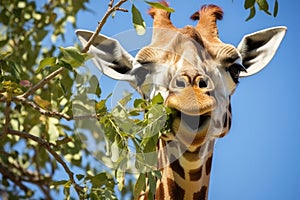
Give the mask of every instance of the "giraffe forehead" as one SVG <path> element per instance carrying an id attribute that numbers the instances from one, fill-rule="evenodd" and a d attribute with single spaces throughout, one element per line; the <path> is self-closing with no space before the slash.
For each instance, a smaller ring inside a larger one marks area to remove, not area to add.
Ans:
<path id="1" fill-rule="evenodd" d="M 200 44 L 189 38 L 181 38 L 179 39 L 172 39 L 168 41 L 164 41 L 161 43 L 150 44 L 150 45 L 143 48 L 139 51 L 135 58 L 137 62 L 142 64 L 146 64 L 150 63 L 154 65 L 163 65 L 169 68 L 170 73 L 174 73 L 177 71 L 189 71 L 193 69 L 210 68 L 207 66 L 215 66 L 215 63 L 206 51 Z"/>
<path id="2" fill-rule="evenodd" d="M 163 59 L 164 61 L 177 60 L 181 57 L 184 56 L 188 58 L 193 58 L 200 54 L 200 52 L 204 51 L 204 47 L 200 36 L 194 28 L 188 26 L 188 28 L 184 28 L 176 31 L 168 29 L 163 29 L 155 28 L 154 31 L 151 42 L 149 45 L 142 49 L 140 51 L 137 56 L 137 60 L 149 59 L 158 61 Z"/>

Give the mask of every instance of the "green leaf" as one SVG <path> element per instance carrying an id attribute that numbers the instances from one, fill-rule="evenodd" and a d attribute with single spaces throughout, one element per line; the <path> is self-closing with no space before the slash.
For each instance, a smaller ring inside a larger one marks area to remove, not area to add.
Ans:
<path id="1" fill-rule="evenodd" d="M 56 65 L 57 63 L 57 58 L 55 57 L 47 57 L 49 58 L 45 58 L 41 60 L 39 65 L 36 71 L 36 73 L 38 73 L 43 69 L 48 66 L 52 67 Z"/>
<path id="2" fill-rule="evenodd" d="M 132 95 L 132 93 L 128 93 L 127 95 L 126 93 L 126 97 L 125 95 L 120 101 L 119 99 L 118 104 L 122 106 L 123 107 L 125 107 L 132 98 L 133 93 Z"/>
<path id="3" fill-rule="evenodd" d="M 274 17 L 277 17 L 279 5 L 278 2 L 278 0 L 276 0 L 275 3 L 273 14 Z"/>
<path id="4" fill-rule="evenodd" d="M 86 61 L 91 58 L 91 55 L 87 53 L 81 53 L 78 48 L 72 47 L 67 47 L 65 48 L 61 47 L 58 49 L 60 49 L 63 55 L 61 59 L 63 61 L 69 64 L 74 68 L 82 66 L 84 63 Z"/>
<path id="5" fill-rule="evenodd" d="M 17 80 L 21 80 L 20 76 L 21 70 L 20 64 L 19 66 L 17 63 L 12 63 L 11 66 L 12 73 L 13 77 L 17 79 Z"/>
<path id="6" fill-rule="evenodd" d="M 146 105 L 146 100 L 142 99 L 135 99 L 134 102 L 134 107 L 137 108 L 144 108 Z"/>
<path id="7" fill-rule="evenodd" d="M 36 43 L 40 42 L 41 41 L 47 36 L 48 33 L 49 32 L 43 29 L 38 29 L 40 30 L 37 30 L 35 34 L 34 33 L 33 37 Z"/>
<path id="8" fill-rule="evenodd" d="M 64 185 L 65 188 L 70 188 L 71 184 L 71 181 L 69 179 Z"/>
<path id="9" fill-rule="evenodd" d="M 0 60 L 4 60 L 6 58 L 10 55 L 11 55 L 11 52 L 9 51 L 5 52 L 0 52 Z"/>
<path id="10" fill-rule="evenodd" d="M 139 10 L 136 8 L 134 4 L 132 4 L 132 10 L 131 8 L 132 16 L 132 21 L 135 29 L 138 35 L 142 35 L 145 34 L 146 30 L 146 25 L 144 19 L 143 19 L 141 14 Z"/>
<path id="11" fill-rule="evenodd" d="M 101 90 L 101 89 L 99 85 L 98 77 L 94 75 L 93 74 L 90 78 L 89 82 L 90 84 L 90 86 L 87 92 L 87 93 L 96 94 L 98 98 L 99 96 L 100 98 Z"/>
<path id="12" fill-rule="evenodd" d="M 135 199 L 137 199 L 137 198 L 144 189 L 145 191 L 146 185 L 146 178 L 145 174 L 141 173 L 138 178 L 135 184 L 134 189 L 134 194 L 133 194 Z"/>
<path id="13" fill-rule="evenodd" d="M 79 181 L 84 178 L 84 175 L 82 174 L 76 174 L 76 177 L 78 180 Z"/>
<path id="14" fill-rule="evenodd" d="M 64 193 L 66 199 L 69 199 L 70 197 L 70 191 L 71 181 L 67 181 L 64 185 L 63 193 Z"/>
<path id="15" fill-rule="evenodd" d="M 164 102 L 164 100 L 161 94 L 159 93 L 158 95 L 154 96 L 152 100 L 152 104 L 155 104 L 153 105 L 158 104 L 163 104 Z"/>
<path id="16" fill-rule="evenodd" d="M 244 8 L 247 9 L 248 9 L 254 6 L 255 2 L 255 0 L 245 0 L 244 4 Z"/>
<path id="17" fill-rule="evenodd" d="M 118 184 L 118 188 L 121 192 L 124 187 L 125 176 L 125 172 L 122 170 L 118 169 L 116 172 L 116 177 Z"/>
<path id="18" fill-rule="evenodd" d="M 51 182 L 51 184 L 50 185 L 55 187 L 67 184 L 68 181 L 66 180 L 61 180 L 59 181 L 55 181 Z"/>
<path id="19" fill-rule="evenodd" d="M 97 174 L 93 176 L 90 175 L 85 178 L 85 180 L 90 180 L 93 185 L 93 187 L 99 187 L 99 188 L 103 186 L 104 185 L 109 185 L 111 181 L 113 181 L 112 177 L 107 174 L 108 173 L 103 172 L 98 174 Z"/>
<path id="20" fill-rule="evenodd" d="M 175 10 L 173 8 L 166 6 L 161 3 L 157 2 L 153 2 L 145 1 L 146 3 L 153 7 L 164 10 L 168 12 L 175 12 Z"/>
<path id="21" fill-rule="evenodd" d="M 269 5 L 267 1 L 268 0 L 258 0 L 256 1 L 259 6 L 259 8 L 265 12 L 266 13 L 270 15 L 272 14 L 269 12 Z"/>
<path id="22" fill-rule="evenodd" d="M 247 19 L 245 20 L 247 21 L 251 19 L 255 16 L 256 12 L 255 7 L 253 7 L 250 9 L 250 13 Z"/>
<path id="23" fill-rule="evenodd" d="M 73 141 L 72 138 L 68 137 L 65 137 L 63 138 L 55 141 L 55 143 L 58 147 L 59 146 L 63 144 L 67 144 L 68 142 L 72 142 Z"/>
<path id="24" fill-rule="evenodd" d="M 153 176 L 152 172 L 150 172 L 148 173 L 149 189 L 149 197 L 147 197 L 151 200 L 154 200 L 154 196 L 156 191 L 156 180 L 155 176 Z"/>

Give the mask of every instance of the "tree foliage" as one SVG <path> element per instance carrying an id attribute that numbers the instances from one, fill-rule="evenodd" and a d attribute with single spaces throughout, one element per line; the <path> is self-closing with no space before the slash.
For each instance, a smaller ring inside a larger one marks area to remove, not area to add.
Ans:
<path id="1" fill-rule="evenodd" d="M 159 135 L 169 132 L 169 124 L 173 111 L 163 106 L 163 99 L 159 95 L 150 102 L 140 99 L 134 100 L 134 105 L 132 109 L 125 108 L 131 99 L 130 95 L 124 97 L 114 109 L 107 109 L 106 102 L 109 97 L 102 97 L 100 86 L 96 77 L 92 75 L 80 76 L 77 72 L 77 68 L 83 65 L 91 57 L 87 52 L 89 44 L 80 51 L 76 46 L 70 47 L 58 47 L 54 42 L 58 39 L 65 40 L 66 26 L 70 22 L 75 28 L 77 15 L 80 10 L 87 10 L 88 0 L 50 0 L 44 3 L 38 1 L 24 0 L 1 0 L 0 6 L 0 111 L 0 196 L 4 199 L 22 199 L 42 197 L 50 200 L 57 194 L 64 195 L 67 200 L 71 197 L 85 199 L 116 199 L 119 194 L 123 195 L 136 196 L 150 184 L 149 196 L 153 198 L 155 189 L 156 179 L 161 177 L 159 171 L 146 171 L 139 175 L 135 184 L 129 179 L 124 183 L 126 174 L 122 168 L 129 157 L 125 156 L 115 156 L 115 152 L 125 151 L 126 155 L 133 151 L 137 152 L 135 168 L 142 169 L 152 166 L 156 160 L 145 158 L 144 153 L 154 151 Z M 89 118 L 96 119 L 101 125 L 108 143 L 105 153 L 116 158 L 114 160 L 116 167 L 115 171 L 99 168 L 82 141 L 83 133 L 75 130 L 75 120 L 83 120 Z M 100 32 L 108 17 L 115 11 L 127 11 L 120 6 L 128 0 L 121 0 L 115 4 L 112 0 L 108 3 L 108 8 L 95 32 Z M 251 9 L 249 19 L 255 15 L 255 5 L 270 15 L 268 2 L 264 0 L 245 0 L 245 9 Z M 142 34 L 145 27 L 142 15 L 132 2 L 132 22 L 138 33 Z M 89 115 L 75 117 L 72 106 L 76 105 L 83 109 L 87 109 L 87 105 L 82 104 L 81 99 L 87 99 L 95 112 Z M 174 10 L 159 3 L 144 1 L 150 5 L 173 12 Z M 278 4 L 276 0 L 273 15 L 277 16 Z M 128 147 L 134 143 L 134 150 Z M 78 84 L 77 79 L 86 84 Z M 74 94 L 74 87 L 79 92 Z"/>
<path id="2" fill-rule="evenodd" d="M 269 15 L 272 15 L 271 11 L 270 13 L 270 8 L 269 4 L 267 0 L 245 0 L 244 4 L 244 8 L 250 10 L 250 13 L 247 19 L 245 20 L 247 21 L 251 19 L 255 16 L 256 12 L 256 4 L 260 10 L 264 12 Z M 275 0 L 275 2 L 273 10 L 273 16 L 276 17 L 278 13 L 278 0 Z"/>

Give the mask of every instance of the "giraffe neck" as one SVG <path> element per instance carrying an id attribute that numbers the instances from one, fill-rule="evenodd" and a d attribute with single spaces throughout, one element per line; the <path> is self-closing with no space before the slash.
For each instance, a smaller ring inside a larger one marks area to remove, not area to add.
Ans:
<path id="1" fill-rule="evenodd" d="M 163 177 L 157 182 L 157 188 L 155 198 L 161 200 L 161 199 L 168 200 L 172 199 L 185 200 L 190 200 L 194 199 L 201 200 L 206 200 L 208 195 L 208 191 L 210 176 L 213 152 L 214 140 L 209 141 L 202 145 L 199 149 L 194 152 L 186 151 L 182 152 L 182 147 L 179 145 L 165 141 L 161 139 L 159 142 L 159 164 L 162 168 L 161 172 Z"/>

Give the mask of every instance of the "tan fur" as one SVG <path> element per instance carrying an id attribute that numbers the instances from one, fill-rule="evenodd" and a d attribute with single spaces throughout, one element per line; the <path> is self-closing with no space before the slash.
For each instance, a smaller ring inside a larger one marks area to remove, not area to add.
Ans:
<path id="1" fill-rule="evenodd" d="M 219 40 L 218 32 L 217 23 L 216 25 L 217 20 L 221 20 L 223 17 L 223 12 L 221 8 L 217 6 L 213 5 L 209 5 L 207 6 L 203 6 L 200 11 L 191 16 L 191 18 L 195 20 L 199 20 L 198 25 L 197 23 L 196 29 L 201 35 L 203 37 L 210 42 L 214 43 L 218 43 L 222 41 Z"/>
<path id="2" fill-rule="evenodd" d="M 174 93 L 170 94 L 166 101 L 166 106 L 179 110 L 184 113 L 190 115 L 195 115 L 195 116 L 204 114 L 209 112 L 215 108 L 215 104 L 216 104 L 215 100 L 210 96 L 206 94 L 198 87 L 186 87 L 181 91 L 177 93 Z"/>
<path id="3" fill-rule="evenodd" d="M 152 7 L 153 8 L 150 8 L 148 12 L 150 16 L 154 19 L 153 26 L 156 28 L 161 28 L 176 29 L 173 25 L 170 19 L 170 15 L 172 14 L 164 10 Z M 162 4 L 166 6 L 169 6 L 167 2 L 165 1 L 161 1 Z"/>

